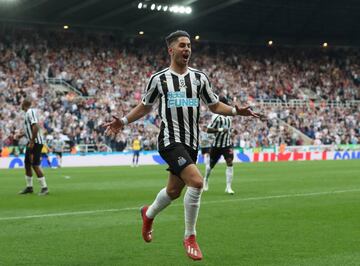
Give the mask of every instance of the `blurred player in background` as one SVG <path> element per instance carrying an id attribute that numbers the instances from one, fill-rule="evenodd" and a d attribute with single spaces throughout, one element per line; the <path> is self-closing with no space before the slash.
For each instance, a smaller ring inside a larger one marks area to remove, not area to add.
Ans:
<path id="1" fill-rule="evenodd" d="M 49 156 L 49 150 L 50 152 L 48 145 L 45 143 L 44 143 L 41 150 L 41 157 L 42 159 L 46 159 L 49 167 L 51 167 L 51 162 Z"/>
<path id="2" fill-rule="evenodd" d="M 58 163 L 58 165 L 59 169 L 62 165 L 62 157 L 65 146 L 65 142 L 61 139 L 61 137 L 59 133 L 57 133 L 52 143 L 53 152 L 56 156 Z"/>
<path id="3" fill-rule="evenodd" d="M 201 152 L 203 156 L 204 159 L 205 169 L 206 172 L 210 170 L 210 152 L 213 139 L 213 134 L 208 134 L 206 125 L 203 125 L 200 134 L 200 144 Z M 204 189 L 205 191 L 205 187 L 204 185 Z"/>
<path id="4" fill-rule="evenodd" d="M 209 188 L 209 179 L 211 171 L 217 163 L 219 159 L 223 156 L 226 162 L 227 167 L 225 172 L 226 178 L 226 187 L 225 192 L 229 194 L 234 194 L 234 191 L 232 190 L 233 170 L 233 158 L 234 160 L 233 148 L 231 132 L 232 122 L 232 117 L 214 114 L 212 117 L 211 123 L 208 127 L 207 132 L 215 134 L 215 138 L 212 144 L 210 155 L 210 167 L 206 169 L 205 177 L 204 182 L 204 191 L 207 191 Z M 225 104 L 228 104 L 228 100 L 224 97 L 221 97 L 219 100 Z"/>
<path id="5" fill-rule="evenodd" d="M 24 131 L 28 141 L 25 154 L 25 172 L 26 188 L 18 194 L 26 194 L 33 193 L 33 188 L 32 169 L 34 170 L 38 178 L 41 188 L 39 195 L 47 195 L 49 192 L 43 172 L 40 166 L 41 160 L 41 151 L 45 141 L 40 128 L 39 123 L 38 117 L 35 109 L 31 108 L 32 102 L 30 99 L 27 98 L 23 100 L 21 107 L 24 112 L 25 110 L 25 118 Z"/>
<path id="6" fill-rule="evenodd" d="M 200 99 L 204 102 L 212 112 L 219 114 L 230 116 L 238 115 L 260 117 L 261 115 L 253 112 L 248 108 L 241 109 L 237 106 L 232 107 L 219 102 L 218 96 L 214 94 L 208 77 L 202 72 L 187 66 L 191 55 L 191 45 L 189 33 L 183 31 L 177 31 L 170 34 L 166 39 L 168 51 L 171 58 L 170 67 L 152 75 L 146 88 L 142 101 L 124 117 L 120 119 L 114 116 L 111 122 L 105 124 L 107 134 L 117 134 L 126 125 L 143 117 L 151 111 L 154 104 L 159 100 L 159 114 L 162 120 L 158 139 L 158 147 L 160 155 L 168 163 L 170 172 L 167 186 L 160 191 L 151 205 L 141 208 L 141 216 L 143 221 L 142 234 L 144 241 L 152 242 L 152 225 L 155 217 L 181 195 L 183 188 L 187 187 L 184 197 L 185 235 L 183 242 L 186 254 L 193 260 L 201 260 L 203 256 L 196 239 L 196 224 L 198 216 L 203 185 L 203 178 L 196 165 L 198 151 L 200 106 Z"/>
<path id="7" fill-rule="evenodd" d="M 142 146 L 141 145 L 141 141 L 138 135 L 137 134 L 133 140 L 132 145 L 133 154 L 132 167 L 136 166 L 137 168 L 138 166 L 140 151 Z"/>

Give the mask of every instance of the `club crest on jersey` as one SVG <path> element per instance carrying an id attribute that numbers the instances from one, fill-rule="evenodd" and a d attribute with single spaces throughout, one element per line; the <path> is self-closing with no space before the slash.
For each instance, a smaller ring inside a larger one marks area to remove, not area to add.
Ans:
<path id="1" fill-rule="evenodd" d="M 201 82 L 197 79 L 193 79 L 192 82 L 192 84 L 196 86 L 200 86 L 201 84 Z"/>
<path id="2" fill-rule="evenodd" d="M 173 92 L 168 92 L 167 95 L 167 106 L 168 108 L 181 107 L 198 107 L 199 105 L 199 99 L 197 98 L 187 98 L 186 96 L 186 92 L 182 91 L 177 91 Z"/>

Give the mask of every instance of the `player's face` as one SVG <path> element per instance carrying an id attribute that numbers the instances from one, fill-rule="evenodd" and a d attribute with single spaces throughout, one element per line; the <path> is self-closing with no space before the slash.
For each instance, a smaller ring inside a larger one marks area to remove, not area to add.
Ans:
<path id="1" fill-rule="evenodd" d="M 178 40 L 173 43 L 169 48 L 169 54 L 171 55 L 172 61 L 173 59 L 177 65 L 181 66 L 187 66 L 190 59 L 191 53 L 191 43 L 189 38 L 187 37 L 179 37 Z"/>
<path id="2" fill-rule="evenodd" d="M 21 107 L 21 108 L 24 112 L 25 110 L 26 112 L 27 106 L 26 102 L 22 102 Z"/>

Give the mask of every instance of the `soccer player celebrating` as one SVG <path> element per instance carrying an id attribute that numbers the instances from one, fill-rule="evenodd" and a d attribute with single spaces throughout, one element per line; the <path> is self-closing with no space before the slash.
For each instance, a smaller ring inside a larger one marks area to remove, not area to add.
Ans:
<path id="1" fill-rule="evenodd" d="M 227 165 L 226 172 L 226 186 L 225 193 L 234 194 L 231 186 L 233 177 L 233 160 L 234 158 L 232 141 L 231 134 L 232 118 L 228 116 L 218 115 L 214 114 L 211 123 L 208 127 L 208 133 L 215 133 L 215 139 L 212 144 L 210 155 L 210 167 L 206 169 L 205 177 L 204 182 L 204 191 L 208 191 L 209 178 L 211 171 L 219 160 L 222 155 L 225 160 Z M 225 97 L 220 97 L 220 101 L 225 104 L 229 104 Z"/>
<path id="2" fill-rule="evenodd" d="M 38 178 L 41 188 L 41 190 L 38 195 L 45 195 L 49 194 L 49 192 L 43 172 L 40 166 L 41 162 L 41 153 L 45 140 L 42 134 L 38 121 L 37 113 L 35 109 L 31 107 L 32 103 L 30 99 L 24 99 L 21 106 L 23 111 L 25 111 L 25 124 L 24 126 L 25 134 L 28 140 L 28 143 L 26 147 L 25 158 L 25 169 L 26 177 L 25 175 L 26 185 L 27 185 L 25 189 L 19 192 L 19 194 L 26 194 L 33 193 L 33 188 L 32 169 L 34 170 Z"/>
<path id="3" fill-rule="evenodd" d="M 220 102 L 213 91 L 208 77 L 201 71 L 188 67 L 191 54 L 191 45 L 189 33 L 183 31 L 175 31 L 165 38 L 171 61 L 169 67 L 151 76 L 141 102 L 125 116 L 120 119 L 114 116 L 112 121 L 105 124 L 107 134 L 116 134 L 126 125 L 135 121 L 149 113 L 157 100 L 159 100 L 159 115 L 161 119 L 160 132 L 158 138 L 158 149 L 161 156 L 169 166 L 169 176 L 167 186 L 158 193 L 153 203 L 149 206 L 144 206 L 141 210 L 141 216 L 143 221 L 142 232 L 143 239 L 147 242 L 152 242 L 152 225 L 155 217 L 173 201 L 180 196 L 183 188 L 187 187 L 184 197 L 185 221 L 185 236 L 183 242 L 187 255 L 194 260 L 201 260 L 203 256 L 196 239 L 196 224 L 200 205 L 200 201 L 203 185 L 203 178 L 196 165 L 199 137 L 200 100 L 209 106 L 210 110 L 215 113 L 227 116 L 241 115 L 246 116 L 260 117 L 259 113 L 255 113 L 248 108 L 231 107 Z"/>

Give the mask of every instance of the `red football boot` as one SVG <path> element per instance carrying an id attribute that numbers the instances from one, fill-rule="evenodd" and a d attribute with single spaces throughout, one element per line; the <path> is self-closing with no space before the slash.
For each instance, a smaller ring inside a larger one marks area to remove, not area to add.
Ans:
<path id="1" fill-rule="evenodd" d="M 145 242 L 151 242 L 152 240 L 152 224 L 154 219 L 151 219 L 146 216 L 146 212 L 148 208 L 148 206 L 143 206 L 141 209 L 141 216 L 143 221 L 142 230 L 142 235 Z"/>
<path id="2" fill-rule="evenodd" d="M 201 260 L 203 257 L 202 253 L 196 241 L 196 239 L 195 235 L 190 235 L 189 237 L 185 238 L 183 242 L 184 244 L 185 250 L 187 254 L 191 259 L 196 260 Z"/>

